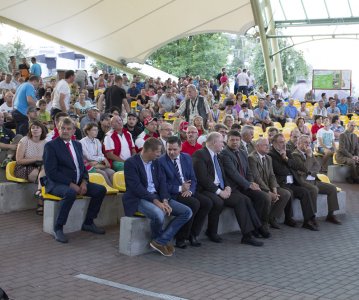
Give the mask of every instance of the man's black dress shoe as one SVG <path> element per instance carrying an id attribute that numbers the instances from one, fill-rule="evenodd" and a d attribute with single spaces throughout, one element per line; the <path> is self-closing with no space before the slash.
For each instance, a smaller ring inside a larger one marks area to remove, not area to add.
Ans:
<path id="1" fill-rule="evenodd" d="M 197 236 L 190 235 L 192 236 L 189 237 L 189 241 L 191 245 L 191 246 L 196 247 L 200 247 L 201 245 L 201 244 L 198 240 Z"/>
<path id="2" fill-rule="evenodd" d="M 286 219 L 284 222 L 284 224 L 290 227 L 296 227 L 297 225 L 296 221 L 294 219 L 290 218 L 291 219 Z"/>
<path id="3" fill-rule="evenodd" d="M 337 219 L 335 215 L 329 215 L 326 217 L 326 221 L 337 225 L 341 225 L 342 223 Z"/>
<path id="4" fill-rule="evenodd" d="M 319 231 L 318 227 L 314 225 L 314 223 L 310 221 L 303 223 L 302 227 L 306 229 L 308 229 L 314 231 Z"/>
<path id="5" fill-rule="evenodd" d="M 187 247 L 187 246 L 185 242 L 185 240 L 176 240 L 175 247 L 182 249 L 188 248 Z"/>
<path id="6" fill-rule="evenodd" d="M 280 229 L 280 227 L 276 220 L 272 219 L 274 220 L 270 220 L 269 223 L 270 227 L 276 229 Z"/>
<path id="7" fill-rule="evenodd" d="M 54 237 L 56 241 L 63 243 L 68 243 L 68 239 L 64 234 L 62 229 L 61 229 L 54 231 L 55 236 Z"/>
<path id="8" fill-rule="evenodd" d="M 105 234 L 105 230 L 102 228 L 98 227 L 93 223 L 90 225 L 83 224 L 81 229 L 82 231 L 86 231 L 91 232 L 97 234 Z"/>
<path id="9" fill-rule="evenodd" d="M 222 238 L 217 234 L 209 234 L 207 231 L 206 234 L 210 241 L 211 240 L 213 242 L 218 243 L 222 243 Z"/>
<path id="10" fill-rule="evenodd" d="M 243 237 L 241 241 L 242 244 L 245 244 L 258 247 L 263 246 L 263 242 L 255 240 L 253 237 Z"/>
<path id="11" fill-rule="evenodd" d="M 268 238 L 272 235 L 262 227 L 261 227 L 257 229 L 258 233 L 264 238 Z"/>

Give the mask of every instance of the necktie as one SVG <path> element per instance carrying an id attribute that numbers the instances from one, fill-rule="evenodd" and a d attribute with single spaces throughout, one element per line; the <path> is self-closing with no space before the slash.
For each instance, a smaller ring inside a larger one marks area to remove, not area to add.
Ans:
<path id="1" fill-rule="evenodd" d="M 239 165 L 239 169 L 241 176 L 245 177 L 243 168 L 241 162 L 240 157 L 240 153 L 237 149 L 237 151 L 235 151 L 236 157 L 237 155 L 237 160 Z"/>
<path id="2" fill-rule="evenodd" d="M 178 158 L 175 158 L 173 164 L 174 162 L 174 166 L 176 170 L 176 172 L 177 174 L 180 179 L 181 183 L 182 181 L 182 177 L 180 172 L 179 167 L 177 163 Z"/>
<path id="3" fill-rule="evenodd" d="M 219 181 L 219 185 L 221 189 L 224 189 L 224 181 L 223 176 L 218 160 L 216 153 L 214 156 L 214 160 L 215 170 L 216 170 Z"/>
<path id="4" fill-rule="evenodd" d="M 66 144 L 67 148 L 70 153 L 73 160 L 74 160 L 74 157 L 70 147 L 70 143 L 68 141 Z"/>

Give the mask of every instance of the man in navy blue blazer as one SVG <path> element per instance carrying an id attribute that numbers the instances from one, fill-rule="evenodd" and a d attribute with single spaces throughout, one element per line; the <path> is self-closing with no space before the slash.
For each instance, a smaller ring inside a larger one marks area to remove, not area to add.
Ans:
<path id="1" fill-rule="evenodd" d="M 153 249 L 165 256 L 172 256 L 174 251 L 173 247 L 170 243 L 171 239 L 175 236 L 179 229 L 190 220 L 192 216 L 192 212 L 190 208 L 171 198 L 166 185 L 166 181 L 161 167 L 157 159 L 161 154 L 162 143 L 158 139 L 150 138 L 146 140 L 140 153 L 130 158 L 125 161 L 124 170 L 126 189 L 122 199 L 126 216 L 133 216 L 135 212 L 139 211 L 151 220 L 151 228 L 152 238 L 150 245 Z M 163 228 L 166 214 L 175 216 L 167 226 Z"/>
<path id="2" fill-rule="evenodd" d="M 172 136 L 167 139 L 166 148 L 166 153 L 159 158 L 160 164 L 165 175 L 167 187 L 170 194 L 171 198 L 191 208 L 192 212 L 192 217 L 178 232 L 176 236 L 176 247 L 184 249 L 186 246 L 185 240 L 189 240 L 191 245 L 197 247 L 201 246 L 201 243 L 197 240 L 203 226 L 206 217 L 212 207 L 212 201 L 203 195 L 196 193 L 197 181 L 194 171 L 191 157 L 187 154 L 181 152 L 181 140 L 176 136 Z"/>
<path id="3" fill-rule="evenodd" d="M 75 131 L 75 126 L 71 118 L 65 117 L 59 125 L 59 137 L 45 144 L 43 158 L 46 177 L 42 178 L 42 181 L 45 186 L 46 192 L 62 198 L 59 211 L 54 228 L 55 238 L 58 242 L 67 243 L 68 239 L 63 232 L 63 227 L 66 223 L 71 208 L 78 195 L 85 195 L 91 197 L 86 217 L 82 226 L 82 230 L 92 232 L 98 234 L 104 234 L 105 230 L 96 226 L 93 221 L 97 216 L 106 193 L 106 188 L 100 185 L 88 182 L 89 176 L 84 164 L 82 147 L 79 142 L 70 140 Z"/>

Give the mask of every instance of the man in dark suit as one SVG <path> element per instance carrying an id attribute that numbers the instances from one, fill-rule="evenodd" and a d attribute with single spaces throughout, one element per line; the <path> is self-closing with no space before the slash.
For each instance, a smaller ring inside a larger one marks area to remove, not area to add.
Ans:
<path id="1" fill-rule="evenodd" d="M 356 126 L 354 121 L 350 121 L 347 125 L 346 131 L 339 136 L 339 147 L 336 153 L 336 159 L 338 163 L 348 165 L 350 168 L 350 177 L 346 178 L 347 182 L 352 184 L 355 183 L 359 183 L 359 147 L 358 138 L 354 131 Z"/>
<path id="2" fill-rule="evenodd" d="M 300 180 L 299 175 L 296 170 L 298 167 L 290 152 L 286 150 L 284 134 L 279 133 L 273 137 L 272 148 L 269 153 L 272 159 L 273 170 L 277 180 L 277 183 L 283 188 L 289 190 L 292 194 L 292 199 L 297 198 L 300 200 L 304 219 L 303 228 L 315 231 L 319 231 L 316 224 L 315 214 L 311 199 L 311 194 L 306 188 L 300 185 Z M 292 210 L 291 201 L 290 200 L 285 208 L 285 224 L 292 226 L 288 222 L 289 218 L 292 218 L 293 213 Z"/>
<path id="3" fill-rule="evenodd" d="M 212 207 L 212 203 L 210 199 L 196 192 L 197 182 L 193 168 L 191 157 L 187 154 L 181 152 L 181 140 L 176 136 L 172 136 L 167 139 L 166 148 L 166 153 L 159 158 L 159 162 L 165 175 L 167 188 L 171 198 L 191 208 L 192 212 L 192 218 L 180 229 L 176 235 L 176 247 L 181 248 L 186 248 L 185 240 L 189 240 L 192 246 L 198 247 L 202 244 L 197 240 L 203 226 L 206 217 Z"/>
<path id="4" fill-rule="evenodd" d="M 268 223 L 268 218 L 271 202 L 269 195 L 261 190 L 258 184 L 254 182 L 251 170 L 249 169 L 248 157 L 244 150 L 240 149 L 241 140 L 240 133 L 236 131 L 230 131 L 228 134 L 227 145 L 221 153 L 221 158 L 224 166 L 225 174 L 231 188 L 237 190 L 251 199 L 257 215 L 263 223 Z"/>
<path id="5" fill-rule="evenodd" d="M 126 191 L 123 196 L 123 203 L 126 216 L 133 216 L 135 212 L 139 211 L 151 220 L 151 226 L 152 238 L 150 245 L 153 249 L 165 256 L 173 256 L 174 249 L 170 242 L 183 225 L 187 223 L 192 217 L 192 212 L 190 208 L 175 200 L 170 198 L 163 172 L 158 160 L 161 154 L 161 142 L 155 138 L 150 138 L 146 140 L 140 153 L 126 160 L 124 168 Z M 176 217 L 163 229 L 166 214 L 167 216 L 172 215 Z"/>
<path id="6" fill-rule="evenodd" d="M 54 230 L 56 241 L 63 243 L 67 243 L 68 239 L 63 232 L 63 227 L 66 223 L 69 213 L 77 195 L 83 195 L 91 197 L 90 202 L 85 220 L 82 226 L 82 230 L 92 232 L 98 234 L 104 234 L 105 230 L 96 226 L 93 221 L 97 216 L 106 193 L 106 188 L 100 185 L 88 182 L 89 176 L 84 164 L 82 148 L 80 143 L 70 139 L 75 132 L 75 126 L 73 122 L 70 118 L 66 117 L 61 122 L 59 128 L 59 137 L 45 144 L 43 159 L 46 176 L 43 180 L 47 192 L 62 198 L 58 215 L 56 219 Z"/>
<path id="7" fill-rule="evenodd" d="M 313 191 L 312 196 L 312 203 L 314 208 L 314 212 L 316 212 L 317 206 L 317 197 L 318 193 L 327 195 L 328 209 L 328 213 L 326 221 L 339 225 L 342 223 L 335 217 L 334 212 L 339 209 L 337 193 L 337 190 L 335 185 L 329 183 L 325 183 L 317 180 L 317 175 L 321 167 L 320 163 L 317 160 L 314 156 L 312 150 L 310 146 L 310 138 L 306 135 L 301 135 L 298 140 L 297 149 L 293 153 L 293 159 L 297 162 L 298 166 L 297 172 L 300 176 L 301 184 L 309 190 Z"/>
<path id="8" fill-rule="evenodd" d="M 264 231 L 259 220 L 254 224 L 248 212 L 247 204 L 240 193 L 233 191 L 227 182 L 222 164 L 218 158 L 218 155 L 223 147 L 223 136 L 219 133 L 213 132 L 208 135 L 206 143 L 206 147 L 195 152 L 192 157 L 197 180 L 198 192 L 209 198 L 212 202 L 213 206 L 208 215 L 208 227 L 206 233 L 210 240 L 217 243 L 223 242 L 217 233 L 218 227 L 219 217 L 224 205 L 233 208 L 239 225 L 243 235 L 241 243 L 261 247 L 263 243 L 256 240 L 252 237 L 252 232 L 257 228 L 264 238 L 270 236 L 269 232 Z"/>
<path id="9" fill-rule="evenodd" d="M 276 220 L 278 218 L 282 215 L 284 208 L 291 199 L 291 195 L 289 191 L 278 186 L 273 170 L 271 157 L 267 155 L 270 147 L 268 139 L 264 138 L 259 138 L 256 142 L 255 149 L 257 149 L 248 156 L 250 168 L 252 170 L 254 181 L 258 184 L 262 191 L 265 191 L 269 197 L 271 203 L 271 207 L 270 212 L 268 216 L 269 222 L 272 228 L 279 229 L 280 228 Z"/>

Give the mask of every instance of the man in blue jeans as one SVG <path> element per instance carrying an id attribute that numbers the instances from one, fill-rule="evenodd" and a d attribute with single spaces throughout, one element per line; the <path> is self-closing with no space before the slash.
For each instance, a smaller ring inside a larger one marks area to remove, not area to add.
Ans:
<path id="1" fill-rule="evenodd" d="M 150 138 L 146 140 L 140 153 L 131 157 L 125 161 L 124 170 L 126 186 L 126 191 L 123 197 L 123 203 L 126 216 L 133 216 L 135 212 L 141 212 L 151 220 L 151 228 L 152 238 L 150 245 L 153 249 L 165 256 L 172 256 L 174 252 L 174 247 L 169 243 L 181 227 L 189 221 L 192 216 L 192 212 L 190 208 L 172 199 L 169 199 L 169 195 L 162 171 L 160 165 L 156 159 L 161 155 L 162 144 L 158 139 Z M 163 228 L 166 215 L 171 216 L 175 216 L 165 228 Z"/>

